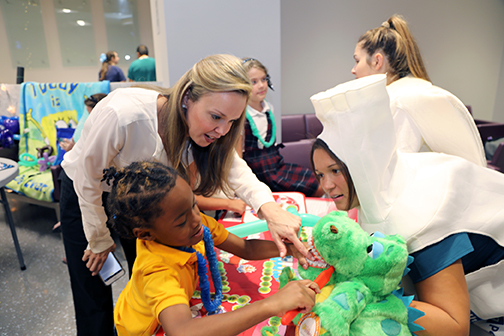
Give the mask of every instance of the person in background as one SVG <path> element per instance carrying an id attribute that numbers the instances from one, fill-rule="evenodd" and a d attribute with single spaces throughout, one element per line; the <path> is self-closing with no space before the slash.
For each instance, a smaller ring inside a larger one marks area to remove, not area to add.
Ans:
<path id="1" fill-rule="evenodd" d="M 374 74 L 387 74 L 387 87 L 398 140 L 397 144 L 399 149 L 406 152 L 433 151 L 459 156 L 482 166 L 487 166 L 482 142 L 474 120 L 464 104 L 450 92 L 431 84 L 419 48 L 404 18 L 398 15 L 393 15 L 379 27 L 369 30 L 359 38 L 354 53 L 355 64 L 351 71 L 357 79 Z"/>
<path id="2" fill-rule="evenodd" d="M 119 58 L 117 52 L 113 51 L 110 51 L 105 54 L 102 54 L 102 66 L 99 72 L 99 81 L 108 80 L 111 82 L 125 82 L 126 80 L 122 70 L 115 65 L 119 63 Z"/>
<path id="3" fill-rule="evenodd" d="M 92 110 L 96 105 L 100 101 L 108 95 L 101 93 L 97 93 L 99 94 L 94 94 L 90 96 L 84 100 L 85 108 L 76 128 L 72 138 L 70 139 L 61 139 L 60 144 L 61 148 L 67 152 L 71 150 L 80 137 L 84 124 Z"/>
<path id="4" fill-rule="evenodd" d="M 82 131 L 85 122 L 92 110 L 96 105 L 100 101 L 108 95 L 102 93 L 98 93 L 90 96 L 84 100 L 85 108 L 71 139 L 63 138 L 59 143 L 60 147 L 66 152 L 70 151 L 78 140 Z M 52 231 L 56 233 L 61 231 L 60 226 L 61 222 L 57 222 L 53 227 Z M 66 263 L 66 258 L 67 257 L 63 258 L 63 262 Z"/>
<path id="5" fill-rule="evenodd" d="M 129 68 L 128 73 L 128 80 L 137 82 L 148 81 L 156 81 L 156 76 L 155 59 L 148 56 L 148 48 L 144 45 L 139 45 L 136 50 L 137 54 L 137 59 L 132 62 Z"/>
<path id="6" fill-rule="evenodd" d="M 275 201 L 268 187 L 257 179 L 245 162 L 238 156 L 235 149 L 242 130 L 247 102 L 252 86 L 239 58 L 231 55 L 211 55 L 198 62 L 180 78 L 172 88 L 167 89 L 151 86 L 121 88 L 114 90 L 96 106 L 86 122 L 81 137 L 72 150 L 65 154 L 62 164 L 60 205 L 61 225 L 76 314 L 78 335 L 113 335 L 113 301 L 111 288 L 105 285 L 97 276 L 110 251 L 115 251 L 116 245 L 107 226 L 108 216 L 103 205 L 110 189 L 101 181 L 104 169 L 113 165 L 120 168 L 139 160 L 157 161 L 171 166 L 191 184 L 195 194 L 209 196 L 219 189 L 230 188 L 268 222 L 273 240 L 276 244 L 282 257 L 286 255 L 287 250 L 284 241 L 289 240 L 305 257 L 312 257 L 297 236 L 301 223 L 301 218 L 284 210 Z M 122 238 L 121 242 L 131 274 L 136 254 L 135 240 Z"/>
<path id="7" fill-rule="evenodd" d="M 414 258 L 408 274 L 414 285 L 417 298 L 411 305 L 426 314 L 415 322 L 426 330 L 415 332 L 416 335 L 460 336 L 469 334 L 470 318 L 480 326 L 489 327 L 485 319 L 504 316 L 504 302 L 502 298 L 504 263 L 504 213 L 502 205 L 504 201 L 504 175 L 456 156 L 437 153 L 406 153 L 396 149 L 396 139 L 386 84 L 386 76 L 378 74 L 345 83 L 311 97 L 316 113 L 325 128 L 314 144 L 311 157 L 313 169 L 323 188 L 340 210 L 358 209 L 358 223 L 369 233 L 378 232 L 389 235 L 399 234 L 406 240 L 409 252 Z"/>
<path id="8" fill-rule="evenodd" d="M 160 163 L 144 161 L 133 163 L 122 169 L 111 167 L 105 171 L 104 179 L 108 184 L 112 181 L 112 189 L 107 202 L 108 213 L 114 214 L 110 220 L 112 227 L 125 238 L 137 238 L 137 256 L 132 277 L 120 295 L 114 310 L 115 324 L 119 336 L 134 335 L 153 335 L 161 325 L 166 335 L 201 335 L 203 329 L 205 335 L 236 335 L 272 316 L 281 316 L 289 310 L 299 309 L 307 313 L 315 304 L 315 293 L 321 293 L 315 282 L 307 280 L 288 284 L 276 293 L 263 300 L 256 302 L 234 311 L 217 314 L 222 298 L 222 288 L 214 246 L 247 260 L 260 260 L 279 256 L 278 250 L 272 241 L 256 239 L 247 240 L 230 233 L 214 219 L 199 212 L 196 200 L 189 184 L 177 174 L 175 170 Z M 190 308 L 190 301 L 199 279 L 202 301 L 208 314 L 201 318 L 193 319 Z M 210 300 L 209 276 L 202 276 L 200 268 L 211 271 L 215 294 L 214 298 Z M 289 254 L 305 259 L 292 244 L 287 244 Z"/>
<path id="9" fill-rule="evenodd" d="M 238 153 L 240 153 L 243 144 L 243 158 L 258 178 L 269 186 L 272 191 L 297 191 L 309 196 L 321 197 L 324 193 L 312 171 L 295 164 L 285 163 L 276 143 L 276 129 L 273 105 L 265 100 L 269 88 L 273 89 L 267 69 L 261 62 L 253 58 L 242 58 L 243 65 L 252 83 L 253 88 L 247 107 L 243 141 L 239 142 Z"/>

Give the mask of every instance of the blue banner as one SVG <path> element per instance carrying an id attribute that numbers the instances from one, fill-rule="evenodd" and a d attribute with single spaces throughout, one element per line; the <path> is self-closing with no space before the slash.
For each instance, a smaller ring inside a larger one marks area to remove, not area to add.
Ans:
<path id="1" fill-rule="evenodd" d="M 20 129 L 21 137 L 19 145 L 19 154 L 28 153 L 37 156 L 37 149 L 50 145 L 53 150 L 53 155 L 57 155 L 57 128 L 70 128 L 75 129 L 82 114 L 85 108 L 84 100 L 92 94 L 101 93 L 109 94 L 110 89 L 110 81 L 105 81 L 101 82 L 79 83 L 45 83 L 27 82 L 22 84 L 20 98 Z"/>

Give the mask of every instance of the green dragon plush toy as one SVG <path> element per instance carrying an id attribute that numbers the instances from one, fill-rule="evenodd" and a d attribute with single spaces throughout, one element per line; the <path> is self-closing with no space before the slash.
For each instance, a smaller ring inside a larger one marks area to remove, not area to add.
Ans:
<path id="1" fill-rule="evenodd" d="M 317 302 L 311 312 L 302 316 L 298 314 L 293 321 L 297 324 L 296 335 L 336 335 L 411 336 L 412 332 L 424 329 L 413 322 L 425 313 L 408 306 L 414 297 L 404 297 L 399 285 L 403 275 L 409 271 L 407 267 L 414 259 L 408 255 L 405 241 L 400 235 L 386 236 L 380 233 L 368 234 L 344 212 L 334 211 L 322 218 L 313 228 L 312 235 L 308 238 L 311 251 L 318 260 L 314 262 L 310 260 L 310 267 L 306 270 L 299 268 L 301 278 L 315 280 L 319 274 L 332 266 L 334 271 L 317 297 Z M 282 271 L 280 278 L 280 287 L 284 286 L 288 281 L 297 280 L 292 269 L 288 267 Z M 262 331 L 263 335 L 274 334 L 266 326 Z"/>

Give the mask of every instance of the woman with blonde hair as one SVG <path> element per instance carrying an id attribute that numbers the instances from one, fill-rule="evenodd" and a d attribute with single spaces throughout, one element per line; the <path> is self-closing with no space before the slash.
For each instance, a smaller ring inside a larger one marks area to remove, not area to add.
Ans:
<path id="1" fill-rule="evenodd" d="M 281 238 L 291 240 L 304 255 L 308 255 L 306 248 L 297 240 L 296 232 L 300 225 L 300 218 L 282 210 L 274 200 L 268 187 L 258 180 L 234 149 L 244 123 L 244 113 L 252 87 L 240 59 L 230 55 L 212 55 L 198 62 L 170 89 L 148 86 L 124 88 L 112 91 L 95 109 L 86 122 L 81 138 L 72 150 L 65 155 L 61 177 L 61 223 L 73 293 L 79 335 L 113 335 L 112 296 L 111 290 L 96 277 L 108 255 L 116 246 L 107 225 L 107 215 L 103 206 L 102 196 L 108 191 L 107 186 L 101 183 L 103 169 L 113 166 L 120 168 L 138 160 L 157 161 L 172 166 L 183 177 L 190 182 L 196 194 L 210 196 L 218 189 L 225 190 L 227 185 L 265 219 L 271 228 L 272 236 L 282 256 L 287 252 Z M 130 274 L 135 257 L 135 241 L 122 239 L 121 243 L 127 257 Z"/>
<path id="2" fill-rule="evenodd" d="M 387 74 L 387 90 L 389 94 L 399 149 L 406 152 L 434 151 L 459 156 L 482 166 L 486 166 L 486 160 L 482 143 L 479 133 L 472 117 L 464 104 L 455 96 L 449 92 L 432 84 L 427 73 L 419 48 L 404 18 L 398 15 L 393 15 L 379 27 L 369 30 L 360 37 L 357 43 L 354 54 L 355 64 L 351 72 L 358 78 L 374 74 Z"/>

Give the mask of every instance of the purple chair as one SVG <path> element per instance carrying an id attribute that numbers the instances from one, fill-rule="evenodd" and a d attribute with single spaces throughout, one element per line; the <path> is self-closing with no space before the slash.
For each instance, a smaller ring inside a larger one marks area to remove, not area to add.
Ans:
<path id="1" fill-rule="evenodd" d="M 488 163 L 487 167 L 491 169 L 496 170 L 502 173 L 504 173 L 504 142 L 500 143 L 495 152 L 493 156 L 491 161 Z"/>
<path id="2" fill-rule="evenodd" d="M 322 124 L 316 116 L 315 114 L 307 114 L 305 115 L 306 125 L 306 137 L 309 139 L 314 139 L 322 132 L 323 128 Z"/>
<path id="3" fill-rule="evenodd" d="M 281 117 L 282 129 L 282 143 L 293 142 L 301 140 L 306 138 L 306 130 L 305 115 L 285 115 Z"/>
<path id="4" fill-rule="evenodd" d="M 314 139 L 303 139 L 298 141 L 292 142 L 283 142 L 284 148 L 279 149 L 280 154 L 283 156 L 285 163 L 291 163 L 296 164 L 311 170 L 310 157 L 311 150 Z"/>
<path id="5" fill-rule="evenodd" d="M 495 140 L 504 137 L 504 124 L 502 123 L 490 123 L 486 124 L 478 124 L 477 127 L 481 137 L 484 146 L 487 141 L 491 140 Z"/>

